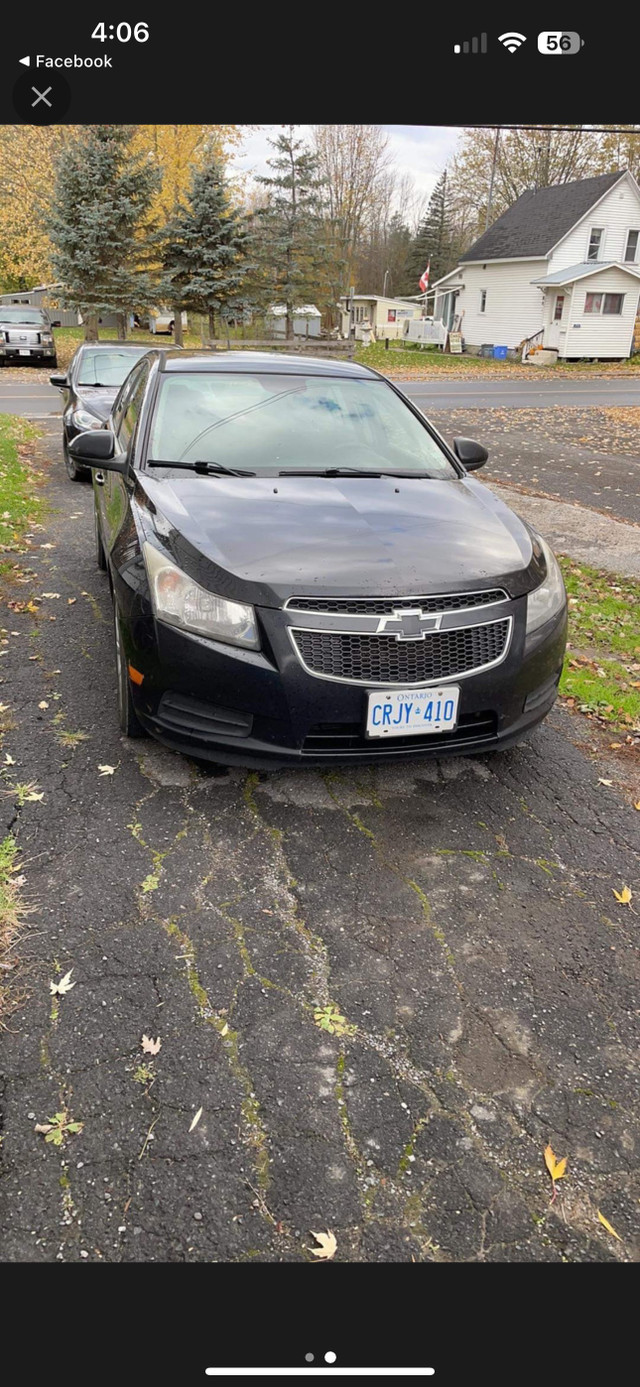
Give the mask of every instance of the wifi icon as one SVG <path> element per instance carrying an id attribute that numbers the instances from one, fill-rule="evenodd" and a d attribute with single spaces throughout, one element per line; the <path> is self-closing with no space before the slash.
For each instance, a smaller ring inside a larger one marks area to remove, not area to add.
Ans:
<path id="1" fill-rule="evenodd" d="M 499 37 L 498 41 L 510 52 L 514 52 L 526 42 L 526 36 L 516 32 L 507 32 Z"/>

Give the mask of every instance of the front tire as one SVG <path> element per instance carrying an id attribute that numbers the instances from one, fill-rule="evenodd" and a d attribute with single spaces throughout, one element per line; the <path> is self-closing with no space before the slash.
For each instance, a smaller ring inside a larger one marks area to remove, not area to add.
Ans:
<path id="1" fill-rule="evenodd" d="M 114 597 L 114 625 L 119 724 L 122 733 L 129 738 L 141 738 L 147 735 L 138 718 L 133 703 L 127 666 L 127 661 L 122 639 L 120 618 L 116 602 Z"/>
<path id="2" fill-rule="evenodd" d="M 87 470 L 83 467 L 78 466 L 69 454 L 66 439 L 63 442 L 63 451 L 65 467 L 69 480 L 74 482 L 78 482 L 82 481 L 86 478 Z"/>

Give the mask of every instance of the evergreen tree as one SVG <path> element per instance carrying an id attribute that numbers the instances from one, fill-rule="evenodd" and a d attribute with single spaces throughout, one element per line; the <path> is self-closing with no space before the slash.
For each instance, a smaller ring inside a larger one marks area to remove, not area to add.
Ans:
<path id="1" fill-rule="evenodd" d="M 208 316 L 210 338 L 215 336 L 216 313 L 226 319 L 244 306 L 241 291 L 247 271 L 247 232 L 240 215 L 231 207 L 228 187 L 220 160 L 211 154 L 205 164 L 193 174 L 187 197 L 187 205 L 178 211 L 167 227 L 167 239 L 163 258 L 164 280 L 168 297 L 177 310 L 188 309 Z"/>
<path id="2" fill-rule="evenodd" d="M 267 162 L 272 172 L 256 180 L 266 189 L 268 204 L 256 212 L 254 219 L 256 230 L 256 250 L 261 270 L 259 290 L 264 303 L 283 302 L 286 308 L 286 337 L 293 337 L 294 309 L 307 302 L 324 301 L 329 295 L 328 285 L 329 257 L 322 220 L 321 193 L 322 185 L 317 158 L 295 134 L 295 126 L 289 126 L 276 139 L 268 141 L 276 153 Z"/>
<path id="3" fill-rule="evenodd" d="M 159 185 L 159 174 L 145 157 L 132 153 L 133 126 L 100 125 L 84 127 L 61 151 L 57 159 L 49 229 L 53 245 L 52 264 L 57 278 L 63 283 L 63 303 L 81 311 L 85 322 L 85 340 L 96 340 L 98 314 L 109 311 L 120 313 L 124 335 L 124 315 L 133 309 L 148 306 L 151 297 L 149 207 Z"/>
<path id="4" fill-rule="evenodd" d="M 455 266 L 455 254 L 453 247 L 452 220 L 447 187 L 447 175 L 446 169 L 437 182 L 428 205 L 426 215 L 417 231 L 407 256 L 405 283 L 405 293 L 419 294 L 419 279 L 430 261 L 430 288 L 439 279 Z"/>

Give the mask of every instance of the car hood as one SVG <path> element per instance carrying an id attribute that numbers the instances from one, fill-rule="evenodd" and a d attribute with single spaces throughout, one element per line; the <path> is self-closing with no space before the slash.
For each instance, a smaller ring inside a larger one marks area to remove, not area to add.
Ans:
<path id="1" fill-rule="evenodd" d="M 120 387 L 104 387 L 78 386 L 76 390 L 77 400 L 76 408 L 85 408 L 105 422 L 108 419 L 112 406 Z"/>
<path id="2" fill-rule="evenodd" d="M 525 592 L 541 581 L 544 571 L 534 553 L 531 534 L 523 522 L 478 481 L 468 478 L 443 481 L 387 478 L 248 478 L 188 476 L 160 481 L 138 473 L 137 496 L 142 524 L 190 575 L 228 596 L 276 607 L 292 595 L 408 595 L 469 589 L 469 585 L 488 586 L 500 581 L 513 597 Z"/>

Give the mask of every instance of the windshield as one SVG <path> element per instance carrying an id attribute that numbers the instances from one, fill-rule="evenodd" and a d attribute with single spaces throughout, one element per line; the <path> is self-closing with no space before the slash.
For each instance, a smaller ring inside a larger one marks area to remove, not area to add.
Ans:
<path id="1" fill-rule="evenodd" d="M 229 468 L 271 475 L 290 470 L 312 472 L 336 468 L 354 472 L 413 472 L 435 478 L 451 479 L 459 475 L 424 425 L 383 380 L 293 375 L 179 372 L 165 375 L 161 380 L 152 429 L 149 458 L 171 463 L 207 462 Z"/>
<path id="2" fill-rule="evenodd" d="M 0 321 L 7 322 L 12 322 L 24 324 L 36 324 L 40 326 L 48 326 L 47 320 L 42 311 L 26 306 L 15 305 L 9 306 L 0 305 Z"/>
<path id="3" fill-rule="evenodd" d="M 77 367 L 77 385 L 94 386 L 99 385 L 111 387 L 120 387 L 138 360 L 150 349 L 146 346 L 141 346 L 139 350 L 119 351 L 116 347 L 112 350 L 98 349 L 84 349 Z"/>

